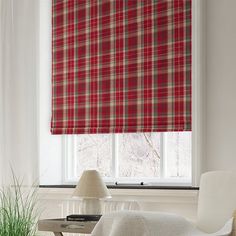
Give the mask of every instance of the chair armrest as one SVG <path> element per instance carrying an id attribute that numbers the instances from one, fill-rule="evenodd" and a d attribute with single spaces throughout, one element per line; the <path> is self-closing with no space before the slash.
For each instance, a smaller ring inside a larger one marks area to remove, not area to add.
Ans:
<path id="1" fill-rule="evenodd" d="M 234 217 L 231 217 L 220 230 L 213 234 L 209 234 L 211 235 L 220 236 L 232 236 L 233 226 Z"/>
<path id="2" fill-rule="evenodd" d="M 233 228 L 231 236 L 236 236 L 236 211 L 235 209 L 233 216 L 234 220 L 233 221 Z"/>

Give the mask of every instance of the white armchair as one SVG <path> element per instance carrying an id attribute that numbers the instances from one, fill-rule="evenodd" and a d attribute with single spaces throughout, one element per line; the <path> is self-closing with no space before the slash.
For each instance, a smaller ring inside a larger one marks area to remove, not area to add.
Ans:
<path id="1" fill-rule="evenodd" d="M 124 211 L 105 214 L 95 228 L 91 236 L 228 236 L 231 234 L 233 226 L 233 213 L 236 208 L 236 173 L 225 171 L 216 171 L 214 172 L 209 172 L 202 175 L 200 186 L 198 208 L 198 217 L 196 226 L 180 216 L 169 214 L 151 212 L 131 211 Z"/>
<path id="2" fill-rule="evenodd" d="M 236 209 L 236 173 L 227 171 L 215 171 L 213 172 L 209 172 L 202 175 L 201 178 L 199 195 L 198 204 L 198 208 L 197 227 L 203 231 L 208 233 L 212 233 L 217 231 L 221 229 L 226 222 L 232 217 L 234 212 Z"/>

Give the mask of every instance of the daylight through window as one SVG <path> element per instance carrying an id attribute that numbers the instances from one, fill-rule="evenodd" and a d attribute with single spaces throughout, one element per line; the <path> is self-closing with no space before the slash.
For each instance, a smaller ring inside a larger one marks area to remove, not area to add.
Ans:
<path id="1" fill-rule="evenodd" d="M 137 183 L 141 182 L 150 183 L 172 183 L 174 182 L 191 183 L 191 132 L 169 132 L 165 133 L 137 133 L 115 134 L 92 134 L 64 136 L 64 151 L 66 163 L 66 167 L 64 179 L 65 183 L 72 183 L 77 181 L 79 177 L 85 169 L 98 169 L 106 182 L 111 183 L 117 182 L 120 183 Z"/>

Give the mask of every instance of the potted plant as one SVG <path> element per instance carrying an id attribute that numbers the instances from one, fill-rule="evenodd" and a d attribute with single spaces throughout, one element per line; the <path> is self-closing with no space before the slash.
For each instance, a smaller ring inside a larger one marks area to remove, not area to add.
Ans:
<path id="1" fill-rule="evenodd" d="M 37 232 L 38 209 L 37 206 L 37 188 L 33 187 L 29 188 L 24 187 L 13 174 L 13 183 L 11 186 L 3 187 L 0 191 L 0 236 L 35 236 Z"/>

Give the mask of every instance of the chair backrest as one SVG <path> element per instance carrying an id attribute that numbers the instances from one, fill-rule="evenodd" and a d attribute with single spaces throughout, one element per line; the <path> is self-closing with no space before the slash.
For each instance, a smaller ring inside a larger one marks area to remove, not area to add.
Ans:
<path id="1" fill-rule="evenodd" d="M 197 226 L 205 232 L 209 233 L 213 233 L 217 231 L 222 228 L 227 221 L 233 216 L 233 213 L 236 209 L 236 172 L 224 171 L 216 171 L 212 172 L 207 172 L 201 176 L 199 196 L 198 205 L 198 213 Z"/>

